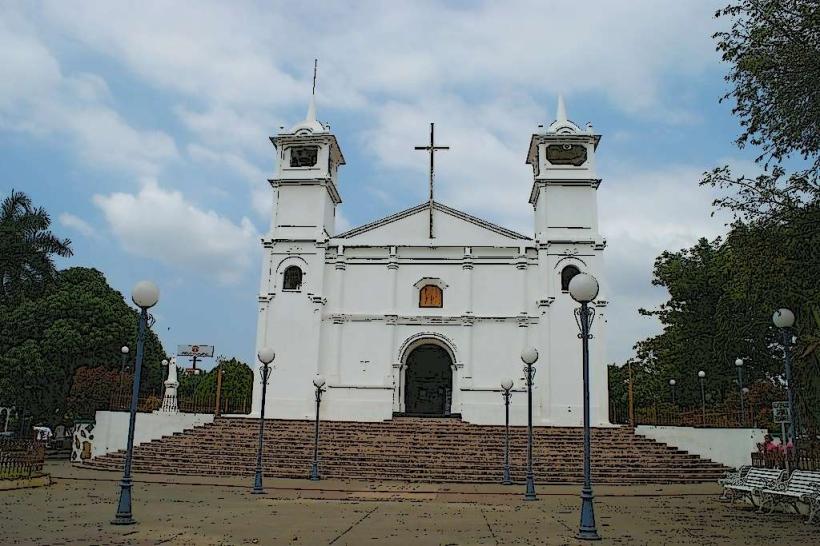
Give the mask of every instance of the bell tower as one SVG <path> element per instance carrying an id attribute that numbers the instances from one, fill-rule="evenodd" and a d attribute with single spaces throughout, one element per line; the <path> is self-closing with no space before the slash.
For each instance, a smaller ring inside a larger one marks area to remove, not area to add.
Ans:
<path id="1" fill-rule="evenodd" d="M 544 131 L 532 135 L 526 163 L 533 166 L 534 179 L 529 201 L 534 206 L 535 236 L 538 241 L 598 240 L 597 204 L 596 193 L 601 180 L 597 177 L 595 167 L 595 153 L 601 136 L 594 133 L 590 123 L 584 130 L 568 119 L 563 97 L 559 96 L 556 118 Z"/>
<path id="2" fill-rule="evenodd" d="M 316 120 L 315 98 L 312 95 L 305 120 L 288 130 L 270 138 L 277 151 L 278 165 L 275 176 L 269 180 L 274 192 L 274 203 L 271 233 L 273 239 L 323 241 L 334 235 L 335 215 L 336 206 L 342 202 L 338 189 L 338 167 L 346 163 L 336 139 L 327 126 Z"/>

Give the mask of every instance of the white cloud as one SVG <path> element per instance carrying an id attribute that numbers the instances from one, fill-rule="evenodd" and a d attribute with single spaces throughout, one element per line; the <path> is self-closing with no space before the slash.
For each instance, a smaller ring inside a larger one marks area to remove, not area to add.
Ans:
<path id="1" fill-rule="evenodd" d="M 631 348 L 634 342 L 661 331 L 660 323 L 654 318 L 639 316 L 638 307 L 654 308 L 669 298 L 665 289 L 651 286 L 654 261 L 664 250 L 675 251 L 692 246 L 701 237 L 712 239 L 723 233 L 726 217 L 723 213 L 710 218 L 714 194 L 710 189 L 697 186 L 703 172 L 710 166 L 699 168 L 683 165 L 670 165 L 661 169 L 648 170 L 629 164 L 620 164 L 608 169 L 598 193 L 598 204 L 601 232 L 608 242 L 604 257 L 606 273 L 603 285 L 611 302 L 608 312 L 610 318 L 618 317 L 609 321 L 609 361 L 624 362 L 631 354 Z"/>
<path id="2" fill-rule="evenodd" d="M 3 68 L 4 85 L 0 86 L 0 129 L 23 131 L 42 137 L 58 137 L 68 142 L 86 162 L 95 166 L 123 169 L 132 174 L 143 175 L 155 174 L 163 163 L 177 156 L 175 143 L 168 135 L 160 131 L 135 129 L 107 104 L 110 97 L 107 83 L 97 75 L 82 72 L 66 75 L 62 71 L 59 63 L 46 47 L 36 38 L 36 30 L 18 14 L 8 8 L 0 19 L 0 64 Z"/>
<path id="3" fill-rule="evenodd" d="M 81 218 L 70 213 L 62 213 L 57 217 L 61 225 L 67 228 L 78 232 L 88 238 L 97 240 L 101 238 L 98 232 L 87 222 Z"/>
<path id="4" fill-rule="evenodd" d="M 138 194 L 116 193 L 107 196 L 95 195 L 93 201 L 103 212 L 111 230 L 128 252 L 144 257 L 154 259 L 208 276 L 215 276 L 220 282 L 228 284 L 237 282 L 246 271 L 255 255 L 254 250 L 258 241 L 258 235 L 250 220 L 244 217 L 237 224 L 211 210 L 204 211 L 187 201 L 180 192 L 162 189 L 154 180 L 146 180 Z"/>

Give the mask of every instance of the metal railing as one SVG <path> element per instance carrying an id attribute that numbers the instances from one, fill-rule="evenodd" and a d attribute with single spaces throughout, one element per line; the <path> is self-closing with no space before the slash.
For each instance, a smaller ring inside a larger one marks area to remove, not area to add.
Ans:
<path id="1" fill-rule="evenodd" d="M 45 455 L 45 443 L 41 441 L 28 439 L 1 439 L 0 444 L 0 478 L 17 478 L 30 477 L 36 473 L 42 472 Z"/>
<path id="2" fill-rule="evenodd" d="M 759 444 L 759 451 L 751 453 L 752 466 L 756 467 L 769 468 L 787 468 L 787 461 L 789 468 L 793 469 L 797 468 L 803 470 L 820 470 L 820 446 L 816 445 L 812 445 L 806 448 L 801 448 L 797 455 L 792 451 L 785 452 L 780 449 L 776 449 L 769 451 L 763 451 L 763 447 Z"/>
<path id="3" fill-rule="evenodd" d="M 184 413 L 215 413 L 216 407 L 216 396 L 214 394 L 199 396 L 178 396 L 176 402 L 178 411 Z M 248 414 L 250 410 L 250 399 L 246 397 L 235 399 L 222 395 L 220 402 L 220 414 Z M 141 395 L 138 401 L 137 412 L 153 412 L 162 408 L 164 400 L 163 396 L 151 393 Z M 131 403 L 131 392 L 120 391 L 112 393 L 109 409 L 113 411 L 129 411 Z"/>
<path id="4" fill-rule="evenodd" d="M 696 409 L 667 407 L 645 407 L 634 409 L 635 425 L 677 426 L 715 428 L 741 428 L 754 426 L 747 411 L 745 417 L 741 411 L 706 410 L 705 415 L 701 408 Z M 628 408 L 610 405 L 610 421 L 614 424 L 630 424 Z"/>

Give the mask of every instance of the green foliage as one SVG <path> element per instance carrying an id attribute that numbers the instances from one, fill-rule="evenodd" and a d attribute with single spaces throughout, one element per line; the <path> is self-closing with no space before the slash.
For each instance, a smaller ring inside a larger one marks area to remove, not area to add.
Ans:
<path id="1" fill-rule="evenodd" d="M 138 319 L 138 311 L 128 305 L 121 294 L 111 288 L 100 271 L 87 268 L 71 268 L 58 272 L 52 287 L 40 297 L 23 299 L 7 305 L 0 304 L 0 364 L 0 403 L 30 412 L 36 419 L 54 423 L 63 419 L 66 413 L 66 401 L 75 372 L 80 367 L 102 367 L 109 370 L 119 370 L 121 365 L 120 347 L 125 344 L 132 348 L 129 358 L 132 364 L 135 354 Z M 166 356 L 157 336 L 149 329 L 146 336 L 141 387 L 143 391 L 159 389 L 162 381 L 161 360 Z"/>
<path id="2" fill-rule="evenodd" d="M 736 142 L 741 148 L 750 143 L 763 151 L 755 160 L 765 166 L 767 172 L 756 177 L 734 176 L 728 167 L 719 167 L 705 174 L 701 184 L 728 190 L 729 194 L 714 201 L 715 206 L 733 211 L 737 219 L 748 221 L 779 221 L 803 206 L 817 201 L 820 197 L 820 88 L 817 84 L 820 79 L 820 3 L 816 0 L 740 0 L 717 12 L 715 16 L 732 18 L 730 30 L 715 34 L 722 57 L 732 68 L 725 78 L 733 87 L 723 98 L 733 100 L 736 105 L 733 110 L 743 130 Z M 792 156 L 798 156 L 807 166 L 789 175 L 781 164 Z"/>
<path id="3" fill-rule="evenodd" d="M 92 368 L 86 367 L 79 367 L 75 372 L 67 403 L 67 416 L 71 421 L 80 418 L 93 419 L 96 411 L 109 409 L 112 392 L 123 391 L 132 385 L 133 375 L 119 372 L 102 366 Z"/>
<path id="4" fill-rule="evenodd" d="M 250 404 L 253 381 L 253 373 L 248 365 L 234 358 L 227 360 L 220 356 L 223 371 L 222 384 L 222 397 L 238 404 L 244 399 Z M 212 369 L 198 375 L 179 374 L 180 385 L 178 389 L 178 396 L 182 399 L 205 399 L 216 394 L 217 374 L 217 366 Z"/>
<path id="5" fill-rule="evenodd" d="M 799 342 L 794 348 L 794 380 L 798 394 L 798 406 L 805 425 L 816 430 L 820 409 L 820 375 L 818 371 L 818 350 L 820 344 L 820 240 L 820 206 L 815 204 L 794 213 L 790 221 L 782 224 L 759 223 L 734 225 L 725 239 L 701 240 L 693 247 L 676 252 L 665 252 L 656 260 L 653 283 L 668 290 L 670 299 L 655 310 L 640 310 L 642 314 L 658 317 L 663 326 L 663 333 L 635 344 L 636 355 L 631 361 L 635 378 L 635 406 L 652 405 L 658 397 L 668 399 L 670 391 L 668 380 L 673 377 L 677 382 L 677 401 L 684 406 L 697 407 L 700 403 L 699 369 L 706 372 L 706 391 L 714 406 L 728 402 L 738 395 L 737 372 L 734 362 L 737 357 L 744 358 L 744 384 L 753 388 L 757 385 L 769 385 L 767 392 L 780 389 L 784 378 L 782 335 L 771 322 L 772 313 L 779 307 L 791 308 L 796 314 L 795 333 Z M 625 400 L 624 369 L 610 368 L 611 399 L 615 405 Z"/>
<path id="6" fill-rule="evenodd" d="M 52 220 L 43 208 L 34 208 L 29 197 L 22 193 L 13 191 L 5 198 L 0 206 L 0 305 L 7 304 L 25 297 L 35 297 L 42 294 L 47 287 L 52 284 L 57 274 L 53 260 L 53 255 L 65 257 L 71 256 L 70 239 L 59 240 L 48 229 Z"/>

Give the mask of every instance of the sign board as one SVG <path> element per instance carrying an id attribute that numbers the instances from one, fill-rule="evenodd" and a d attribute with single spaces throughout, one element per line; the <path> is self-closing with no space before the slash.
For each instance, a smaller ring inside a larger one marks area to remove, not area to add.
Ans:
<path id="1" fill-rule="evenodd" d="M 776 423 L 791 423 L 791 418 L 789 409 L 789 405 L 787 401 L 783 401 L 781 402 L 773 402 L 772 408 L 773 410 L 773 421 Z"/>
<path id="2" fill-rule="evenodd" d="M 210 345 L 178 345 L 177 356 L 213 357 L 214 352 L 214 346 Z"/>

